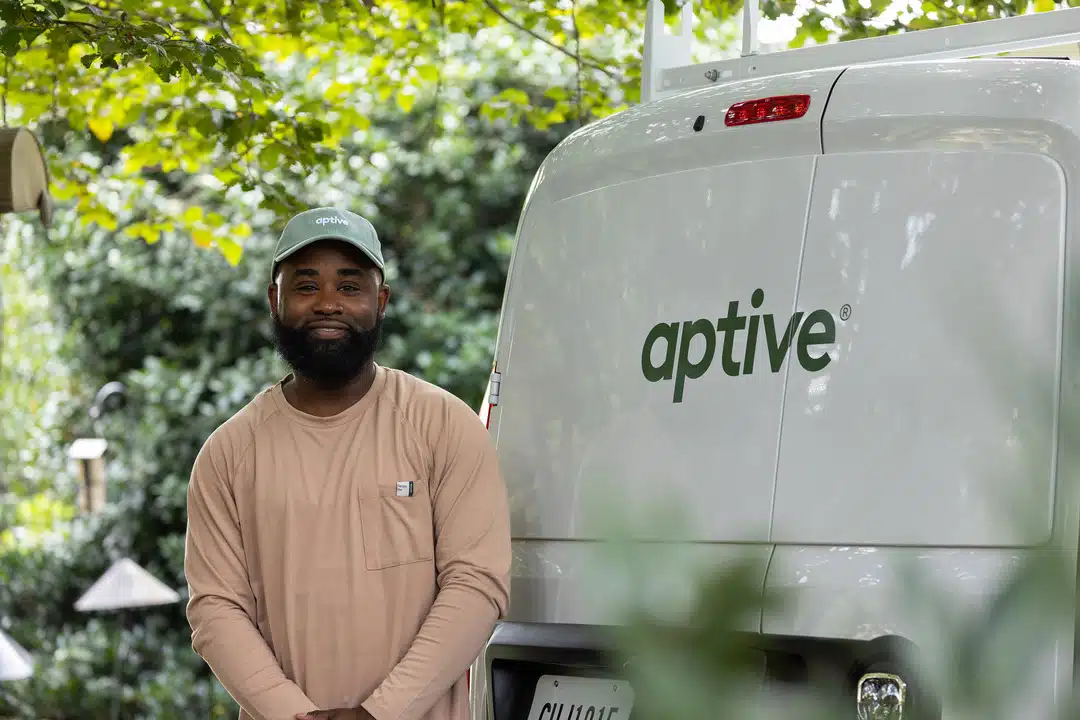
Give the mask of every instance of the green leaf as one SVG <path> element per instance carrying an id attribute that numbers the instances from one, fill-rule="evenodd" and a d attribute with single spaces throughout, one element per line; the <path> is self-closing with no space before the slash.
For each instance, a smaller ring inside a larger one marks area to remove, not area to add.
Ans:
<path id="1" fill-rule="evenodd" d="M 20 42 L 22 38 L 21 33 L 18 28 L 12 26 L 8 26 L 0 29 L 0 52 L 9 57 L 16 55 L 19 50 Z"/>
<path id="2" fill-rule="evenodd" d="M 146 223 L 136 223 L 125 228 L 125 234 L 142 239 L 149 244 L 155 244 L 160 238 L 161 232 L 159 228 L 154 227 Z"/>
<path id="3" fill-rule="evenodd" d="M 210 231 L 203 228 L 197 228 L 192 231 L 192 238 L 195 244 L 200 247 L 207 248 L 211 247 L 214 243 L 214 239 L 212 234 Z"/>
<path id="4" fill-rule="evenodd" d="M 243 247 L 229 238 L 218 238 L 216 245 L 230 265 L 234 266 L 238 265 L 243 253 Z"/>
<path id="5" fill-rule="evenodd" d="M 436 82 L 439 77 L 439 69 L 433 65 L 423 65 L 416 68 L 417 75 L 423 80 L 427 82 Z"/>
<path id="6" fill-rule="evenodd" d="M 198 118 L 195 123 L 195 128 L 201 133 L 204 138 L 215 138 L 220 131 L 212 116 L 207 113 Z"/>
<path id="7" fill-rule="evenodd" d="M 95 207 L 81 213 L 79 220 L 85 225 L 97 225 L 109 231 L 115 231 L 118 226 L 117 220 L 114 214 L 105 208 L 99 207 Z"/>
<path id="8" fill-rule="evenodd" d="M 500 93 L 498 97 L 520 107 L 527 107 L 530 103 L 530 98 L 523 90 L 516 88 L 508 88 Z"/>
<path id="9" fill-rule="evenodd" d="M 559 108 L 555 108 L 548 112 L 544 116 L 544 122 L 551 124 L 556 124 L 566 122 L 566 118 L 564 112 Z"/>
<path id="10" fill-rule="evenodd" d="M 411 88 L 407 88 L 407 89 L 397 92 L 395 98 L 397 106 L 405 113 L 409 113 L 413 107 L 416 99 Z"/>
<path id="11" fill-rule="evenodd" d="M 113 136 L 114 128 L 112 120 L 106 117 L 97 117 L 88 119 L 87 123 L 89 128 L 98 140 L 102 142 L 106 142 Z"/>
<path id="12" fill-rule="evenodd" d="M 335 80 L 335 81 L 331 83 L 324 94 L 324 97 L 329 101 L 334 102 L 344 95 L 352 91 L 352 87 L 348 85 Z"/>
<path id="13" fill-rule="evenodd" d="M 282 148 L 278 143 L 274 143 L 263 148 L 259 154 L 259 161 L 262 166 L 268 168 L 276 167 L 282 155 Z"/>

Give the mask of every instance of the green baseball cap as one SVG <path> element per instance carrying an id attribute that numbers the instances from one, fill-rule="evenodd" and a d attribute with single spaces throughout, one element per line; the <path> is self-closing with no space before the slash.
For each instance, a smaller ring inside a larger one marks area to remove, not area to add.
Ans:
<path id="1" fill-rule="evenodd" d="M 301 249 L 318 241 L 330 239 L 343 241 L 362 251 L 380 270 L 384 269 L 384 259 L 376 230 L 368 220 L 350 211 L 331 207 L 320 207 L 298 213 L 289 220 L 280 236 L 275 249 L 272 268 L 272 272 L 276 272 L 277 265 L 283 260 Z"/>

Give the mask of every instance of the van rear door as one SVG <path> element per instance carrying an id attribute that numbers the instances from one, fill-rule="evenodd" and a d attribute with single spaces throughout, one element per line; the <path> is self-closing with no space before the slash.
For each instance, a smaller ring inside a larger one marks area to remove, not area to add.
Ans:
<path id="1" fill-rule="evenodd" d="M 787 592 L 794 606 L 762 623 L 765 633 L 859 641 L 899 636 L 928 651 L 943 639 L 935 626 L 904 601 L 902 568 L 910 562 L 959 603 L 981 603 L 1029 548 L 1050 539 L 1054 527 L 1055 467 L 1068 197 L 1065 168 L 1080 168 L 1077 129 L 1080 70 L 1070 62 L 989 60 L 852 67 L 839 78 L 824 117 L 824 150 L 815 179 L 798 296 L 799 306 L 829 308 L 837 325 L 828 371 L 812 377 L 790 365 L 779 456 L 768 587 Z M 1047 637 L 1051 667 L 1069 668 L 1072 647 Z M 1074 496 L 1072 480 L 1057 487 L 1061 501 Z M 887 657 L 878 670 L 896 672 L 899 658 Z M 1059 517 L 1075 528 L 1075 507 Z M 1030 717 L 1048 714 L 1028 706 Z"/>
<path id="2" fill-rule="evenodd" d="M 499 633 L 487 652 L 488 663 L 503 657 L 500 675 L 507 687 L 525 682 L 511 716 L 526 716 L 536 677 L 525 669 L 531 648 L 505 646 L 544 634 L 543 658 L 549 668 L 553 646 L 566 648 L 564 673 L 576 673 L 569 661 L 581 634 L 566 627 L 613 625 L 638 601 L 676 613 L 685 608 L 702 573 L 748 556 L 765 578 L 786 367 L 806 350 L 801 314 L 791 328 L 810 192 L 820 145 L 820 117 L 838 71 L 816 72 L 707 89 L 633 108 L 584 128 L 558 147 L 541 168 L 522 220 L 508 281 L 495 364 L 500 377 L 498 403 L 488 416 L 511 497 L 514 561 L 510 622 L 529 625 L 525 631 Z M 594 552 L 613 518 L 643 517 L 630 531 L 635 538 L 660 541 L 635 560 L 647 569 L 646 582 L 623 584 Z M 684 517 L 672 525 L 655 524 L 665 506 L 679 508 Z M 739 103 L 794 95 L 810 99 L 800 108 L 789 99 L 760 105 Z M 788 120 L 767 116 L 778 107 L 796 111 Z M 761 618 L 751 617 L 743 629 L 758 632 Z"/>

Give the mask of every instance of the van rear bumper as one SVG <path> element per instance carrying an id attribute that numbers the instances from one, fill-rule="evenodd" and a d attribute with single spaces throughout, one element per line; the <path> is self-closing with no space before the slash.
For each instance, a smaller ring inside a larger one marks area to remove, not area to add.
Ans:
<path id="1" fill-rule="evenodd" d="M 488 691 L 486 720 L 523 720 L 528 717 L 537 681 L 541 676 L 548 674 L 625 679 L 621 664 L 610 649 L 614 645 L 607 630 L 595 626 L 504 622 L 497 625 L 486 647 L 484 657 Z"/>
<path id="2" fill-rule="evenodd" d="M 627 660 L 616 652 L 610 628 L 582 625 L 505 622 L 497 625 L 484 651 L 484 670 L 487 677 L 486 720 L 524 720 L 528 717 L 537 682 L 544 674 L 631 680 Z M 895 637 L 859 640 L 766 635 L 755 633 L 736 633 L 740 645 L 762 654 L 762 680 L 764 688 L 780 688 L 812 684 L 850 699 L 853 717 L 855 710 L 855 690 L 860 678 L 867 672 L 887 672 L 899 675 L 909 682 L 909 699 L 920 706 L 919 717 L 933 720 L 941 717 L 940 705 L 926 683 L 915 677 L 912 660 L 917 649 L 907 640 Z"/>

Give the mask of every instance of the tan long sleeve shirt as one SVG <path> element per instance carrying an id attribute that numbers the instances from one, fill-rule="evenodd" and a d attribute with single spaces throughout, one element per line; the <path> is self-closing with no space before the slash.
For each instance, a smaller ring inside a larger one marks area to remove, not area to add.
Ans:
<path id="1" fill-rule="evenodd" d="M 263 392 L 212 434 L 198 455 L 190 478 L 185 568 L 191 596 L 187 609 L 194 647 L 241 706 L 241 720 L 291 720 L 302 711 L 362 706 L 378 720 L 468 720 L 465 672 L 508 607 L 510 552 L 507 499 L 490 436 L 474 412 L 453 395 L 402 372 L 380 367 L 366 397 L 339 415 L 322 418 L 303 413 L 287 403 L 279 383 Z"/>

